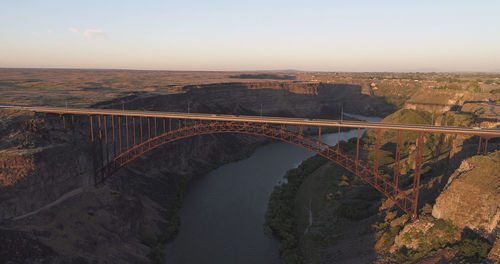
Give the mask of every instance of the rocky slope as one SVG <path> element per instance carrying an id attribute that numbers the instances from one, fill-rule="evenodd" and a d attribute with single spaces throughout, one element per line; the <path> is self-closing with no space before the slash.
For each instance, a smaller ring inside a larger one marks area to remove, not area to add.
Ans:
<path id="1" fill-rule="evenodd" d="M 462 228 L 468 228 L 494 243 L 497 251 L 500 246 L 500 241 L 496 242 L 500 228 L 500 172 L 499 168 L 500 160 L 500 150 L 483 157 L 481 156 L 473 157 L 463 161 L 460 167 L 451 176 L 444 190 L 437 199 L 432 211 L 432 216 L 439 219 L 450 220 L 456 226 Z M 500 259 L 497 253 L 493 252 L 491 257 L 500 262 Z"/>
<path id="2" fill-rule="evenodd" d="M 161 242 L 171 240 L 179 223 L 174 213 L 182 201 L 182 189 L 187 182 L 220 164 L 243 157 L 257 144 L 261 144 L 263 140 L 252 136 L 232 135 L 210 135 L 191 138 L 170 144 L 145 155 L 118 172 L 103 186 L 96 187 L 91 184 L 96 163 L 94 152 L 95 144 L 90 145 L 86 117 L 76 118 L 75 129 L 64 129 L 59 116 L 43 115 L 15 112 L 2 112 L 0 149 L 0 192 L 1 224 L 0 235 L 27 250 L 22 252 L 0 251 L 0 262 L 6 262 L 28 256 L 29 248 L 40 248 L 34 262 L 61 263 L 76 262 L 143 263 L 158 257 L 153 249 Z M 334 118 L 340 109 L 341 102 L 352 102 L 351 106 L 343 106 L 346 111 L 378 114 L 390 112 L 393 108 L 377 98 L 362 95 L 359 87 L 346 85 L 322 85 L 298 87 L 278 86 L 263 86 L 253 87 L 234 84 L 221 86 L 187 87 L 185 93 L 159 96 L 141 93 L 97 105 L 97 107 L 175 111 L 186 111 L 188 104 L 192 112 L 247 114 L 258 114 L 261 107 L 264 115 L 323 117 Z"/>
<path id="3" fill-rule="evenodd" d="M 294 169 L 288 173 L 289 183 L 275 190 L 271 199 L 268 225 L 283 241 L 281 251 L 286 263 L 492 263 L 498 259 L 498 242 L 492 247 L 498 236 L 499 160 L 498 142 L 490 141 L 489 151 L 498 150 L 487 156 L 476 156 L 478 139 L 467 136 L 441 136 L 428 135 L 424 142 L 422 179 L 419 200 L 419 220 L 415 223 L 395 207 L 394 203 L 377 193 L 370 195 L 371 188 L 345 170 L 328 162 L 315 165 L 313 158 L 303 163 L 307 171 Z M 416 134 L 403 133 L 400 186 L 407 187 L 413 180 Z M 394 160 L 395 133 L 383 133 L 381 138 L 380 169 L 385 173 L 392 175 Z M 414 123 L 427 124 L 432 123 L 432 114 L 424 111 L 401 109 L 385 118 L 384 122 Z M 439 121 L 458 126 L 473 126 L 480 122 L 470 115 L 453 112 L 453 119 L 447 117 L 448 113 Z M 354 154 L 355 142 L 341 142 L 344 151 Z M 373 162 L 373 148 L 365 148 L 361 156 Z M 369 131 L 362 140 L 363 144 L 374 142 L 375 132 Z M 286 221 L 287 225 L 281 225 L 275 220 L 285 216 Z"/>

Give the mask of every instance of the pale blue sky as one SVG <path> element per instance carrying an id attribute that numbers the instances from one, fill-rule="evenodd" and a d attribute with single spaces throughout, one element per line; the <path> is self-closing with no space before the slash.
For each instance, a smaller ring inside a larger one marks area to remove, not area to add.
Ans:
<path id="1" fill-rule="evenodd" d="M 0 0 L 0 67 L 116 68 L 182 70 L 261 70 L 284 69 L 340 71 L 500 71 L 500 0 L 458 1 L 445 0 L 395 1 L 271 1 L 204 1 L 200 0 L 168 1 L 70 1 L 50 1 Z"/>

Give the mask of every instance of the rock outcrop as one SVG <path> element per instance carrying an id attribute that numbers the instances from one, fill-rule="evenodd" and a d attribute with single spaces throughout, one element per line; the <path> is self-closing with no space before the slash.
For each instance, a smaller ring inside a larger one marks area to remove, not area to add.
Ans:
<path id="1" fill-rule="evenodd" d="M 60 116 L 20 114 L 0 121 L 0 218 L 3 226 L 9 229 L 8 236 L 16 236 L 16 244 L 30 243 L 30 247 L 44 249 L 40 254 L 40 262 L 61 263 L 73 262 L 146 263 L 148 251 L 164 238 L 159 238 L 175 226 L 172 214 L 180 201 L 183 184 L 195 176 L 203 174 L 216 166 L 245 156 L 255 145 L 263 142 L 263 138 L 243 135 L 207 135 L 185 139 L 181 142 L 175 142 L 146 154 L 120 170 L 101 187 L 95 187 L 91 184 L 96 163 L 93 153 L 96 144 L 90 144 L 86 116 L 76 120 L 77 129 L 63 129 Z M 222 85 L 222 87 L 191 87 L 181 94 L 163 95 L 138 94 L 100 104 L 96 107 L 157 110 L 162 111 L 185 111 L 189 103 L 191 112 L 246 114 L 258 114 L 262 103 L 263 115 L 327 117 L 335 116 L 340 109 L 340 101 L 362 101 L 351 105 L 354 114 L 364 110 L 376 114 L 393 109 L 381 99 L 361 95 L 359 87 L 346 85 L 320 85 L 303 87 L 302 93 L 290 92 L 301 87 L 257 87 Z M 0 255 L 0 259 L 9 259 L 9 255 Z"/>
<path id="2" fill-rule="evenodd" d="M 418 221 L 407 224 L 404 227 L 396 237 L 390 251 L 393 253 L 395 252 L 404 246 L 408 249 L 418 250 L 424 247 L 432 247 L 435 245 L 445 245 L 449 243 L 455 243 L 461 239 L 461 230 L 456 229 L 451 223 L 441 220 L 437 220 L 430 217 L 424 217 Z"/>
<path id="3" fill-rule="evenodd" d="M 461 165 L 450 178 L 445 189 L 437 199 L 432 211 L 432 215 L 437 218 L 451 220 L 454 225 L 463 228 L 469 228 L 495 244 L 489 254 L 489 258 L 493 260 L 500 261 L 500 240 L 498 240 L 500 227 L 500 150 L 485 156 L 476 156 L 463 161 Z"/>
<path id="4" fill-rule="evenodd" d="M 463 161 L 461 165 L 449 179 L 447 185 L 441 195 L 437 198 L 436 203 L 433 208 L 432 215 L 436 218 L 451 220 L 457 226 L 463 228 L 467 227 L 493 241 L 496 237 L 496 230 L 499 226 L 500 214 L 500 150 L 485 156 L 476 156 Z"/>

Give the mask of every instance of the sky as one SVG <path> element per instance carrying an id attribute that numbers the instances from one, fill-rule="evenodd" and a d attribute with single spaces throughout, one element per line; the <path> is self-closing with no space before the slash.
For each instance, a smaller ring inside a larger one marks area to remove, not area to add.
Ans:
<path id="1" fill-rule="evenodd" d="M 367 1 L 356 0 L 346 1 L 293 1 L 254 0 L 250 1 L 186 0 L 175 1 L 125 0 L 46 1 L 0 0 L 0 67 L 149 69 L 158 70 L 219 70 L 242 71 L 265 70 L 348 71 L 475 71 L 500 72 L 500 0 L 447 0 L 391 1 L 387 0 Z"/>

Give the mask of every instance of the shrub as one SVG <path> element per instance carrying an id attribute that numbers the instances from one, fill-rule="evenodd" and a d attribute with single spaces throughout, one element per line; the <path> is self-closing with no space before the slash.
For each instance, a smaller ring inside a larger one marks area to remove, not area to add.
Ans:
<path id="1" fill-rule="evenodd" d="M 317 155 L 305 161 L 297 168 L 288 171 L 285 176 L 289 181 L 285 184 L 275 187 L 270 197 L 268 204 L 268 208 L 265 215 L 265 222 L 264 226 L 266 234 L 270 235 L 273 234 L 280 240 L 280 254 L 283 263 L 302 263 L 302 259 L 298 251 L 298 238 L 295 230 L 296 226 L 294 213 L 295 207 L 295 196 L 300 186 L 307 176 L 311 174 L 315 170 L 328 161 L 322 157 Z"/>
<path id="2" fill-rule="evenodd" d="M 462 87 L 460 85 L 456 84 L 446 84 L 448 85 L 438 86 L 440 87 L 436 87 L 433 89 L 444 90 L 462 90 Z"/>
<path id="3" fill-rule="evenodd" d="M 491 90 L 490 93 L 492 94 L 496 94 L 500 93 L 500 89 L 493 89 L 495 90 Z"/>
<path id="4" fill-rule="evenodd" d="M 349 186 L 349 183 L 346 181 L 342 181 L 337 185 L 340 187 L 345 187 Z"/>
<path id="5" fill-rule="evenodd" d="M 463 241 L 458 245 L 459 255 L 464 258 L 471 258 L 475 257 L 484 258 L 482 259 L 487 258 L 488 252 L 490 251 L 491 247 L 487 242 L 477 239 L 472 240 L 470 239 L 466 239 Z"/>

